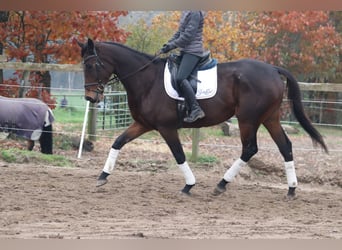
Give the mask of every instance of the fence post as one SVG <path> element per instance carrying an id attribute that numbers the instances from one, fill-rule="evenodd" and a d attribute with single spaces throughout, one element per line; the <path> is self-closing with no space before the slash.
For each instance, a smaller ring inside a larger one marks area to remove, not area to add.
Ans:
<path id="1" fill-rule="evenodd" d="M 91 141 L 96 141 L 96 127 L 97 115 L 97 111 L 96 104 L 92 103 L 91 102 L 89 110 L 88 127 L 88 139 Z"/>
<path id="2" fill-rule="evenodd" d="M 83 146 L 85 131 L 85 127 L 87 122 L 86 120 L 88 119 L 89 107 L 90 102 L 88 101 L 86 102 L 86 106 L 85 113 L 83 123 L 82 132 L 80 142 L 78 156 L 78 158 L 81 158 L 82 150 L 83 150 Z"/>

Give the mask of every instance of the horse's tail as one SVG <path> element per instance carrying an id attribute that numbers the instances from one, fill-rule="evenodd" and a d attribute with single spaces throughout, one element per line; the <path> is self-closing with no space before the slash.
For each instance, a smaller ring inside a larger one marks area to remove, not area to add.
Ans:
<path id="1" fill-rule="evenodd" d="M 288 94 L 288 99 L 292 100 L 292 109 L 295 116 L 298 121 L 305 131 L 309 134 L 313 141 L 319 143 L 326 153 L 328 153 L 328 149 L 324 141 L 322 136 L 314 127 L 309 119 L 306 115 L 304 111 L 303 105 L 301 99 L 301 94 L 298 82 L 297 81 L 294 77 L 289 71 L 285 69 L 280 67 L 274 66 L 280 74 L 286 77 L 287 78 Z"/>

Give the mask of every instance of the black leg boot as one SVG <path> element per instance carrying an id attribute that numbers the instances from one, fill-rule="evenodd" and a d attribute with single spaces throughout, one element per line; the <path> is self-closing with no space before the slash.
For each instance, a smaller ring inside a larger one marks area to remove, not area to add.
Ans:
<path id="1" fill-rule="evenodd" d="M 187 104 L 190 109 L 190 113 L 187 118 L 186 116 L 184 119 L 184 122 L 191 123 L 201 118 L 205 117 L 205 114 L 199 105 L 196 99 L 195 94 L 188 80 L 183 80 L 181 86 L 181 90 Z"/>

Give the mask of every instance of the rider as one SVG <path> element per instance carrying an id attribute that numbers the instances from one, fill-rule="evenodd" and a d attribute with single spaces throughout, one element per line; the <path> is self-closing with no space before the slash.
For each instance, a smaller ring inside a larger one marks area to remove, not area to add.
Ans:
<path id="1" fill-rule="evenodd" d="M 189 116 L 184 118 L 184 121 L 190 123 L 204 117 L 205 114 L 197 102 L 194 91 L 190 85 L 188 78 L 196 66 L 204 52 L 202 35 L 203 31 L 204 17 L 204 13 L 201 11 L 183 11 L 180 21 L 178 30 L 168 42 L 164 45 L 160 51 L 160 53 L 166 53 L 176 48 L 180 48 L 181 52 L 181 60 L 179 69 L 177 73 L 176 80 L 178 86 L 190 110 Z"/>

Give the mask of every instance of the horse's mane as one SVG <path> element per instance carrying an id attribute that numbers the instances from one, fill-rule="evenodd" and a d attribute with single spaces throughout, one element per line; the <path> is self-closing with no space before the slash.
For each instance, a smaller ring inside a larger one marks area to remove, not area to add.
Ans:
<path id="1" fill-rule="evenodd" d="M 105 44 L 113 45 L 121 47 L 130 51 L 140 56 L 144 57 L 150 61 L 151 61 L 156 58 L 154 57 L 156 56 L 148 54 L 137 50 L 122 44 L 114 42 L 102 42 Z M 163 58 L 162 60 L 164 60 Z"/>

